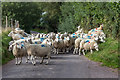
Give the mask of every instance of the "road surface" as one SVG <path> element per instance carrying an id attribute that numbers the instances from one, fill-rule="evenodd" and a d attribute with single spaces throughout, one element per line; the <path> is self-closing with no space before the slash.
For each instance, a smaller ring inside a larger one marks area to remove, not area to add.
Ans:
<path id="1" fill-rule="evenodd" d="M 81 56 L 70 54 L 61 54 L 57 55 L 52 55 L 51 60 L 49 64 L 50 65 L 45 65 L 46 58 L 43 64 L 40 64 L 38 59 L 37 62 L 36 66 L 34 66 L 30 63 L 32 62 L 26 63 L 25 62 L 25 58 L 23 59 L 23 63 L 20 65 L 15 65 L 15 60 L 13 60 L 8 63 L 4 65 L 3 64 L 2 71 L 3 69 L 2 73 L 2 77 L 5 78 L 118 78 L 118 74 L 117 72 L 113 72 L 113 69 L 111 69 L 107 67 L 103 66 L 105 67 L 100 66 L 100 64 L 99 63 L 88 60 L 85 56 Z"/>

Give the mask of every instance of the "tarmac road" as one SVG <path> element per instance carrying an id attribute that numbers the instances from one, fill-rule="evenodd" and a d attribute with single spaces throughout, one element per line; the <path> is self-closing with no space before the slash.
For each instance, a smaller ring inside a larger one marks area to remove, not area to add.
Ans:
<path id="1" fill-rule="evenodd" d="M 118 78 L 118 74 L 117 72 L 113 72 L 113 69 L 111 69 L 107 67 L 100 66 L 100 64 L 99 63 L 88 60 L 85 56 L 81 56 L 70 54 L 61 54 L 57 55 L 52 55 L 50 63 L 47 65 L 45 65 L 46 58 L 43 64 L 40 64 L 38 60 L 37 59 L 37 63 L 36 66 L 34 66 L 30 63 L 32 62 L 26 63 L 25 62 L 25 58 L 23 58 L 23 63 L 20 65 L 15 65 L 15 59 L 4 65 L 3 64 L 2 71 L 3 69 L 2 74 L 2 78 Z"/>

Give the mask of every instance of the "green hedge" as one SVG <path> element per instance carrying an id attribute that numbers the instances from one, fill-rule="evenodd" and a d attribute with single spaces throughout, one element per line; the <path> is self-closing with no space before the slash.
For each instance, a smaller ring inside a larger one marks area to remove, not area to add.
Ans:
<path id="1" fill-rule="evenodd" d="M 4 32 L 2 33 L 2 37 L 1 41 L 2 39 L 1 43 L 2 41 L 2 46 L 0 46 L 0 50 L 2 51 L 2 64 L 4 64 L 13 59 L 14 57 L 11 52 L 8 51 L 9 46 L 9 42 L 12 40 L 11 37 L 8 37 L 8 33 L 11 31 L 6 31 L 8 32 Z M 1 35 L 0 34 L 0 36 L 1 36 Z M 0 56 L 1 56 L 1 55 L 0 54 Z"/>

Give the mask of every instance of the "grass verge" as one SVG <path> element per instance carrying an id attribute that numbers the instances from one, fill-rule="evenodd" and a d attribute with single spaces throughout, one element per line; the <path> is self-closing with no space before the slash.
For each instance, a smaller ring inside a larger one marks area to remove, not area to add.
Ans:
<path id="1" fill-rule="evenodd" d="M 98 52 L 96 51 L 94 51 L 92 55 L 90 52 L 85 56 L 87 57 L 91 60 L 99 62 L 102 62 L 102 66 L 107 66 L 113 68 L 119 68 L 119 63 L 118 65 L 119 61 L 119 57 L 117 56 L 120 56 L 118 53 L 118 41 L 111 38 L 107 38 L 105 43 L 101 43 L 99 44 L 99 48 L 100 50 Z"/>

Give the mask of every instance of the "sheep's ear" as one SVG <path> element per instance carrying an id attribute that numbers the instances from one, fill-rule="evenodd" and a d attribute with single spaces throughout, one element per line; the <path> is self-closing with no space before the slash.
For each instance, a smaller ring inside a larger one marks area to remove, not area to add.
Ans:
<path id="1" fill-rule="evenodd" d="M 32 39 L 29 40 L 30 44 L 32 44 Z"/>
<path id="2" fill-rule="evenodd" d="M 27 40 L 25 40 L 25 43 L 27 43 Z"/>
<path id="3" fill-rule="evenodd" d="M 13 30 L 14 35 L 15 33 L 15 31 Z"/>
<path id="4" fill-rule="evenodd" d="M 15 45 L 18 45 L 18 43 L 15 43 Z"/>

